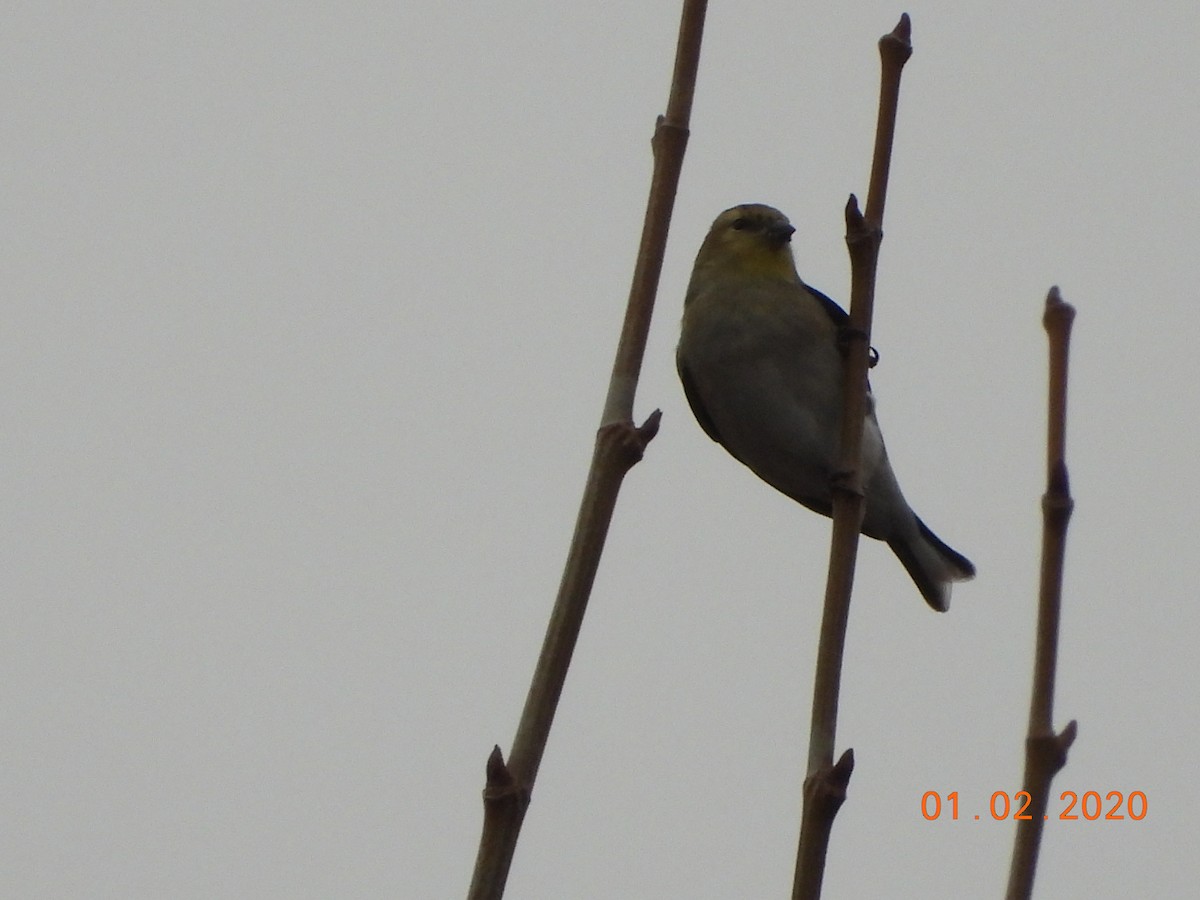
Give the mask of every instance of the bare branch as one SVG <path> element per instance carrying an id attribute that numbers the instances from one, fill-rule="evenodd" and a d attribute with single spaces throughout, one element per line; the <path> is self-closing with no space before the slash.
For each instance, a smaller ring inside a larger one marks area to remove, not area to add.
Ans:
<path id="1" fill-rule="evenodd" d="M 1007 900 L 1024 900 L 1031 896 L 1052 778 L 1066 764 L 1068 751 L 1077 736 L 1077 723 L 1073 720 L 1057 735 L 1053 730 L 1053 707 L 1066 535 L 1073 506 L 1065 457 L 1065 438 L 1069 340 L 1075 309 L 1062 301 L 1058 288 L 1052 287 L 1047 297 L 1043 323 L 1049 339 L 1049 386 L 1047 456 L 1047 489 L 1042 499 L 1043 533 L 1034 675 L 1026 747 L 1024 790 L 1029 793 L 1028 819 L 1018 820 L 1007 892 Z"/>
<path id="2" fill-rule="evenodd" d="M 541 651 L 507 765 L 498 747 L 489 756 L 484 800 L 485 816 L 468 900 L 499 900 L 502 896 L 522 824 L 580 629 L 622 481 L 657 431 L 661 414 L 655 410 L 640 427 L 633 424 L 632 410 L 685 150 L 707 0 L 685 0 L 677 46 L 675 69 L 666 115 L 659 117 L 653 141 L 654 170 L 628 302 L 592 460 L 566 564 Z"/>
<path id="3" fill-rule="evenodd" d="M 853 268 L 844 377 L 842 425 L 838 469 L 833 486 L 833 522 L 830 559 L 815 678 L 810 739 L 801 828 L 793 890 L 794 900 L 819 898 L 832 822 L 844 799 L 854 760 L 850 749 L 833 765 L 842 660 L 859 536 L 864 511 L 861 454 L 863 424 L 867 410 L 867 381 L 875 280 L 902 69 L 912 52 L 910 19 L 904 13 L 894 31 L 880 39 L 881 73 L 880 102 L 866 216 L 861 215 L 856 198 L 852 194 L 846 208 L 847 243 Z"/>

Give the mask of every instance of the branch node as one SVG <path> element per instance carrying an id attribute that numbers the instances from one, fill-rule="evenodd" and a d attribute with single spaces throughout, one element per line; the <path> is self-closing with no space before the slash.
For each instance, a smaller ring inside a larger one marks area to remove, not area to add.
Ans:
<path id="1" fill-rule="evenodd" d="M 657 435 L 660 425 L 662 417 L 662 411 L 656 408 L 637 429 L 639 435 L 643 442 L 643 446 L 648 445 L 651 440 Z"/>
<path id="2" fill-rule="evenodd" d="M 848 234 L 863 227 L 865 223 L 855 194 L 851 193 L 846 204 L 844 211 L 845 220 Z"/>
<path id="3" fill-rule="evenodd" d="M 857 341 L 862 342 L 868 342 L 869 336 L 865 330 L 852 326 L 848 322 L 838 327 L 837 340 L 838 348 L 844 358 L 850 351 L 851 344 Z M 873 348 L 868 348 L 869 354 Z M 876 359 L 879 354 L 875 353 Z"/>
<path id="4" fill-rule="evenodd" d="M 879 41 L 880 54 L 885 64 L 903 66 L 911 56 L 913 51 L 911 40 L 911 21 L 907 13 L 902 13 L 900 20 L 892 32 L 881 37 Z"/>
<path id="5" fill-rule="evenodd" d="M 834 765 L 819 768 L 805 779 L 804 790 L 806 802 L 817 816 L 831 821 L 846 799 L 848 786 L 854 767 L 854 756 L 852 748 L 846 750 Z"/>
<path id="6" fill-rule="evenodd" d="M 598 441 L 605 445 L 606 450 L 614 453 L 626 470 L 630 468 L 642 459 L 646 448 L 658 431 L 662 415 L 660 410 L 654 410 L 640 426 L 636 426 L 630 421 L 615 422 L 604 425 L 598 430 Z"/>
<path id="7" fill-rule="evenodd" d="M 1047 295 L 1043 317 L 1044 328 L 1049 332 L 1065 329 L 1069 330 L 1073 322 L 1076 312 L 1075 308 L 1063 300 L 1058 286 L 1052 286 Z"/>
<path id="8" fill-rule="evenodd" d="M 489 788 L 511 785 L 514 780 L 505 762 L 504 757 L 499 745 L 495 745 L 486 763 L 486 783 Z"/>
<path id="9" fill-rule="evenodd" d="M 856 498 L 864 498 L 864 493 L 859 482 L 858 471 L 854 469 L 848 470 L 838 470 L 833 472 L 830 477 L 831 488 L 833 492 Z"/>
<path id="10" fill-rule="evenodd" d="M 1044 517 L 1051 526 L 1061 529 L 1065 528 L 1071 517 L 1074 505 L 1073 499 L 1065 493 L 1056 491 L 1052 488 L 1049 492 L 1045 493 L 1042 498 L 1042 508 Z"/>
<path id="11" fill-rule="evenodd" d="M 844 359 L 849 353 L 851 344 L 855 341 L 869 341 L 869 335 L 862 329 L 853 327 L 847 323 L 838 328 L 837 341 L 838 348 Z M 878 350 L 872 346 L 868 346 L 867 350 L 868 354 L 867 363 L 867 368 L 873 368 L 878 364 L 880 357 Z"/>
<path id="12" fill-rule="evenodd" d="M 882 241 L 883 233 L 881 226 L 877 223 L 869 222 L 859 208 L 856 196 L 851 194 L 845 208 L 846 242 L 851 251 L 860 251 L 872 248 L 877 250 Z"/>
<path id="13" fill-rule="evenodd" d="M 653 155 L 656 159 L 666 151 L 670 150 L 682 156 L 686 146 L 690 133 L 688 128 L 670 121 L 666 116 L 660 114 L 657 118 L 655 129 L 651 143 Z"/>
<path id="14" fill-rule="evenodd" d="M 497 744 L 489 756 L 486 766 L 486 785 L 483 791 L 483 799 L 486 805 L 500 806 L 498 805 L 516 804 L 522 810 L 528 806 L 530 798 L 529 791 L 517 783 L 506 763 L 500 749 Z"/>
<path id="15" fill-rule="evenodd" d="M 1031 758 L 1051 777 L 1058 772 L 1066 765 L 1068 752 L 1077 737 L 1077 720 L 1071 720 L 1062 732 L 1034 735 L 1027 738 L 1027 749 Z"/>

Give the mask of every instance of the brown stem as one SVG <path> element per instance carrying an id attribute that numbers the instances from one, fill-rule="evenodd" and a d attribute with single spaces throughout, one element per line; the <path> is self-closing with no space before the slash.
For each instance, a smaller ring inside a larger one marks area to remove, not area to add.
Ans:
<path id="1" fill-rule="evenodd" d="M 1053 708 L 1062 584 L 1067 529 L 1073 506 L 1065 457 L 1065 438 L 1069 340 L 1075 309 L 1062 301 L 1058 288 L 1052 287 L 1047 297 L 1043 323 L 1049 339 L 1049 387 L 1047 457 L 1047 489 L 1042 499 L 1043 531 L 1034 674 L 1026 747 L 1024 790 L 1031 796 L 1027 818 L 1017 822 L 1007 893 L 1008 900 L 1022 900 L 1031 896 L 1052 778 L 1067 762 L 1067 754 L 1077 735 L 1077 723 L 1073 720 L 1057 735 L 1053 730 Z"/>
<path id="2" fill-rule="evenodd" d="M 640 458 L 659 427 L 660 412 L 654 411 L 640 427 L 632 422 L 633 405 L 686 144 L 707 0 L 684 0 L 673 79 L 666 114 L 659 117 L 653 141 L 654 169 L 628 302 L 592 460 L 560 586 L 507 765 L 497 746 L 488 759 L 484 823 L 468 900 L 499 900 L 502 896 L 522 824 L 580 629 L 623 477 Z"/>
<path id="3" fill-rule="evenodd" d="M 902 69 L 912 52 L 910 19 L 904 13 L 894 31 L 880 39 L 881 73 L 880 101 L 866 216 L 861 215 L 856 198 L 852 194 L 846 208 L 847 241 L 852 267 L 851 299 L 844 370 L 843 407 L 838 469 L 833 485 L 833 522 L 829 568 L 815 674 L 807 776 L 804 783 L 802 819 L 792 897 L 796 900 L 813 900 L 820 896 L 827 850 L 834 818 L 843 801 L 854 764 L 853 751 L 847 750 L 833 766 L 841 670 L 860 527 L 863 514 L 863 485 L 860 467 L 863 424 L 867 409 L 867 378 L 875 280 Z"/>

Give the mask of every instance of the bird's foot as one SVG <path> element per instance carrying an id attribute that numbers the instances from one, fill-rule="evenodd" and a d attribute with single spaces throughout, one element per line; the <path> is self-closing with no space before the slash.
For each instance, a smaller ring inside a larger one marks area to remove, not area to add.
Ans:
<path id="1" fill-rule="evenodd" d="M 839 351 L 844 357 L 848 354 L 851 343 L 857 340 L 866 341 L 869 337 L 865 331 L 845 324 L 838 328 L 837 342 Z M 868 346 L 868 368 L 874 368 L 879 361 L 880 356 L 876 348 Z"/>

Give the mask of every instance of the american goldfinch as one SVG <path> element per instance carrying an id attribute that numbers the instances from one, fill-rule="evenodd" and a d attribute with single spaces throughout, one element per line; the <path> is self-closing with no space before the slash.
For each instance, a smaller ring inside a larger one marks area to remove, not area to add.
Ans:
<path id="1" fill-rule="evenodd" d="M 698 253 L 686 297 L 676 361 L 687 399 L 702 430 L 767 483 L 816 513 L 831 515 L 831 483 L 840 437 L 843 361 L 838 338 L 849 317 L 834 301 L 804 283 L 797 272 L 789 243 L 795 228 L 779 210 L 758 203 L 731 207 L 716 218 Z M 866 499 L 862 533 L 888 543 L 932 609 L 946 611 L 953 582 L 972 578 L 975 571 L 971 562 L 938 539 L 908 506 L 889 463 L 871 398 L 868 394 L 868 412 L 864 423 L 862 473 Z"/>

